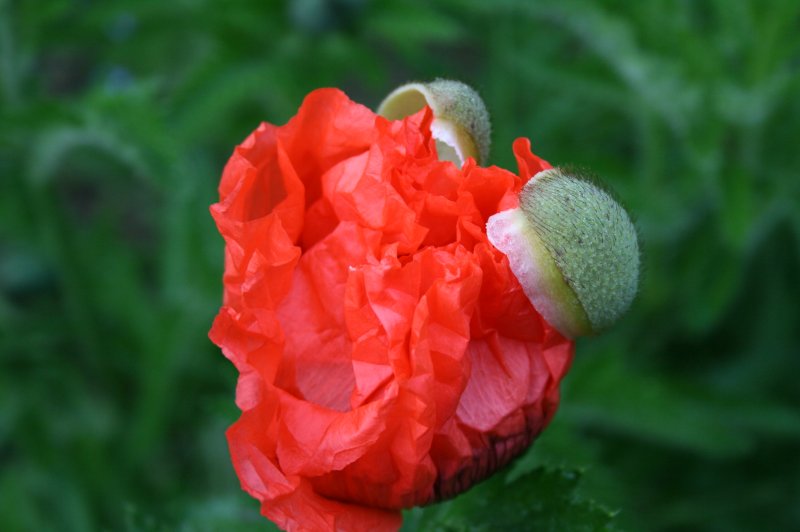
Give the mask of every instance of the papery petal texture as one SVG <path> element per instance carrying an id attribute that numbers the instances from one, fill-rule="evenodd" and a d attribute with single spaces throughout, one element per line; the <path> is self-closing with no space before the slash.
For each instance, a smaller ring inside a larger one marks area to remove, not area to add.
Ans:
<path id="1" fill-rule="evenodd" d="M 514 143 L 519 175 L 496 167 L 480 168 L 470 158 L 462 168 L 438 160 L 430 129 L 432 115 L 428 108 L 402 121 L 387 121 L 334 89 L 320 89 L 307 96 L 296 116 L 281 128 L 263 123 L 236 149 L 225 168 L 219 188 L 220 199 L 210 210 L 225 241 L 224 301 L 209 336 L 240 371 L 236 402 L 243 414 L 227 433 L 233 462 L 244 489 L 261 502 L 263 514 L 286 530 L 397 530 L 401 524 L 401 509 L 450 497 L 477 482 L 524 450 L 551 419 L 559 402 L 558 386 L 572 359 L 573 345 L 538 315 L 511 272 L 506 257 L 487 241 L 485 225 L 489 216 L 517 205 L 517 192 L 530 177 L 550 165 L 532 154 L 526 138 Z"/>

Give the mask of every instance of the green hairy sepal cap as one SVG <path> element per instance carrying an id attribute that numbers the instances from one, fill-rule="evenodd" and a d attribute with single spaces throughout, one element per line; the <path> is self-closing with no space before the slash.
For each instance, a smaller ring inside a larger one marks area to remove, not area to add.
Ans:
<path id="1" fill-rule="evenodd" d="M 474 89 L 463 83 L 457 81 L 439 79 L 428 83 L 416 82 L 401 86 L 388 95 L 380 105 L 377 113 L 391 120 L 398 120 L 413 114 L 427 105 L 433 110 L 434 120 L 431 125 L 432 134 L 437 143 L 437 149 L 440 160 L 449 160 L 461 166 L 468 157 L 472 157 L 481 165 L 485 165 L 488 160 L 490 145 L 491 127 L 489 115 L 483 101 Z"/>
<path id="2" fill-rule="evenodd" d="M 553 326 L 568 337 L 596 334 L 612 325 L 629 307 L 637 292 L 639 272 L 639 249 L 636 231 L 625 210 L 607 193 L 588 181 L 556 168 L 537 173 L 523 188 L 520 194 L 520 207 L 496 214 L 487 222 L 487 233 L 491 243 L 507 255 L 510 267 L 538 312 Z"/>

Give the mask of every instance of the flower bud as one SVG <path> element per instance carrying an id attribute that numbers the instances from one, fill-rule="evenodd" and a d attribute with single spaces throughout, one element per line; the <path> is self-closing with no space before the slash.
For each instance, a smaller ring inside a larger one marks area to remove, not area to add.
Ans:
<path id="1" fill-rule="evenodd" d="M 486 226 L 490 242 L 508 256 L 510 267 L 537 311 L 552 325 L 568 337 L 595 334 L 609 327 L 628 309 L 637 291 L 639 271 L 639 251 L 636 231 L 625 210 L 604 191 L 586 180 L 557 169 L 549 169 L 536 174 L 521 190 L 519 208 L 501 212 L 491 217 Z"/>
<path id="2" fill-rule="evenodd" d="M 482 100 L 475 90 L 462 82 L 438 79 L 428 83 L 414 82 L 401 86 L 388 95 L 380 105 L 377 112 L 389 120 L 398 120 L 415 113 L 427 105 L 432 109 L 434 118 L 430 128 L 436 142 L 440 160 L 449 160 L 461 166 L 468 157 L 472 157 L 481 165 L 485 165 L 489 155 L 491 127 L 489 115 Z"/>

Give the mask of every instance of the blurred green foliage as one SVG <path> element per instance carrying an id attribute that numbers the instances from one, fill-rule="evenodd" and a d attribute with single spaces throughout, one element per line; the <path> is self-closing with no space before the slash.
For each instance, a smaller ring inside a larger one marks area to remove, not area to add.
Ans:
<path id="1" fill-rule="evenodd" d="M 492 163 L 514 169 L 510 144 L 516 136 L 529 136 L 537 153 L 554 163 L 588 167 L 608 182 L 636 218 L 644 248 L 641 292 L 631 314 L 608 335 L 579 341 L 575 365 L 564 383 L 562 407 L 552 425 L 512 469 L 449 503 L 409 512 L 405 528 L 457 530 L 531 526 L 543 530 L 796 530 L 800 528 L 800 156 L 800 7 L 796 0 L 653 0 L 649 2 L 569 0 L 442 0 L 435 2 L 344 0 L 255 1 L 162 0 L 0 0 L 0 530 L 268 530 L 253 501 L 240 490 L 227 454 L 223 431 L 238 416 L 233 401 L 236 372 L 205 336 L 221 299 L 222 243 L 207 212 L 222 168 L 233 147 L 263 120 L 281 124 L 295 112 L 305 93 L 319 86 L 341 86 L 354 99 L 374 107 L 387 92 L 407 79 L 456 78 L 472 84 L 483 94 L 495 122 Z"/>

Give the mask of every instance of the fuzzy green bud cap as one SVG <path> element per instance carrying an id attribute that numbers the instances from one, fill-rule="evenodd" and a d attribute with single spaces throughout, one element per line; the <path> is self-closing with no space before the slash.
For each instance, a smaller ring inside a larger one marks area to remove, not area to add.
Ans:
<path id="1" fill-rule="evenodd" d="M 475 90 L 463 83 L 450 80 L 439 79 L 427 83 L 415 82 L 401 86 L 388 95 L 380 105 L 377 113 L 391 120 L 399 120 L 417 112 L 427 105 L 433 110 L 434 120 L 431 125 L 432 134 L 437 143 L 437 149 L 440 160 L 448 160 L 461 165 L 468 157 L 472 157 L 481 165 L 485 165 L 489 156 L 491 128 L 489 114 L 482 100 Z"/>
<path id="2" fill-rule="evenodd" d="M 636 231 L 625 210 L 607 193 L 588 181 L 555 168 L 538 173 L 523 188 L 520 194 L 520 207 L 494 215 L 486 225 L 490 241 L 508 256 L 511 268 L 539 313 L 562 333 L 570 337 L 595 334 L 609 327 L 628 309 L 637 292 L 639 272 L 639 250 Z"/>

